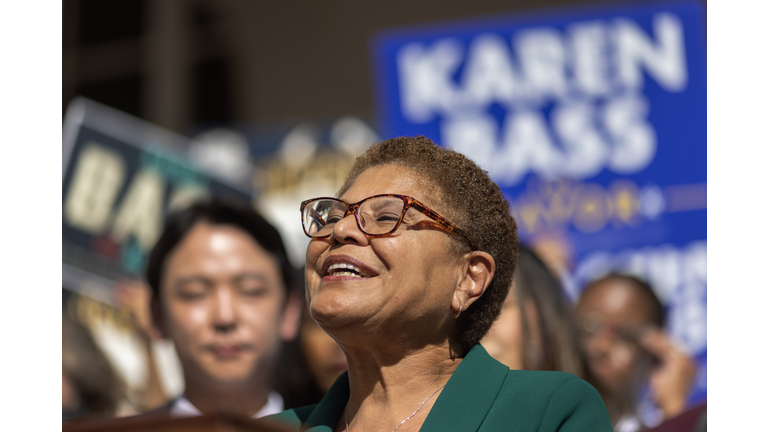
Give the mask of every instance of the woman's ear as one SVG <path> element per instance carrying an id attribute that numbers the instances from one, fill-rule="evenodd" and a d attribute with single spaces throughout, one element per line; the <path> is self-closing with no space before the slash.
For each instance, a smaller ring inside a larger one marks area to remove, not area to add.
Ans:
<path id="1" fill-rule="evenodd" d="M 495 272 L 495 262 L 492 256 L 486 252 L 482 251 L 474 251 L 464 255 L 462 259 L 463 264 L 461 276 L 459 283 L 454 293 L 452 304 L 453 311 L 466 311 L 468 307 L 482 295 L 493 279 Z"/>

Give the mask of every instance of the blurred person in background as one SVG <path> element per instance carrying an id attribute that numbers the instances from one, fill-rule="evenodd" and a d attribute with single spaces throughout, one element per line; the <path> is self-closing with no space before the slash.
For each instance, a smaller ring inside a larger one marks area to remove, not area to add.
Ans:
<path id="1" fill-rule="evenodd" d="M 594 386 L 594 380 L 587 366 L 585 352 L 580 344 L 571 306 L 565 296 L 558 280 L 539 257 L 528 247 L 520 244 L 518 262 L 510 291 L 502 307 L 500 315 L 481 342 L 489 354 L 512 369 L 525 370 L 550 370 L 568 372 L 588 381 Z"/>
<path id="2" fill-rule="evenodd" d="M 62 392 L 62 414 L 63 420 L 68 421 L 83 419 L 108 418 L 116 416 L 124 397 L 124 386 L 120 379 L 105 355 L 97 345 L 93 337 L 87 328 L 63 313 L 62 318 L 62 369 L 63 373 Z"/>
<path id="3" fill-rule="evenodd" d="M 328 390 L 338 377 L 347 369 L 346 358 L 343 352 L 334 339 L 325 332 L 311 317 L 308 310 L 305 305 L 305 313 L 301 328 L 299 339 L 307 364 L 312 375 L 315 380 L 324 393 Z"/>
<path id="4" fill-rule="evenodd" d="M 345 355 L 334 339 L 327 334 L 311 317 L 306 305 L 303 310 L 299 336 L 286 347 L 280 366 L 281 386 L 277 388 L 283 396 L 285 408 L 289 409 L 318 403 L 338 377 L 347 367 Z"/>
<path id="5" fill-rule="evenodd" d="M 590 283 L 584 289 L 575 310 L 576 321 L 588 353 L 589 367 L 600 383 L 609 390 L 612 397 L 604 399 L 616 432 L 626 432 L 644 430 L 649 426 L 638 412 L 641 393 L 646 385 L 650 384 L 650 394 L 666 421 L 680 414 L 686 409 L 686 399 L 696 372 L 695 362 L 664 333 L 665 312 L 661 303 L 647 283 L 635 277 L 618 274 L 609 274 Z"/>
<path id="6" fill-rule="evenodd" d="M 177 418 L 204 414 L 223 413 L 257 418 L 284 410 L 282 398 L 273 389 L 274 375 L 283 343 L 294 338 L 297 331 L 301 305 L 284 245 L 278 231 L 251 208 L 215 200 L 210 202 L 194 204 L 172 217 L 150 255 L 147 271 L 147 281 L 152 290 L 151 309 L 153 322 L 159 333 L 173 341 L 183 370 L 185 389 L 181 397 L 144 416 Z"/>
<path id="7" fill-rule="evenodd" d="M 567 236 L 562 233 L 556 232 L 548 232 L 533 237 L 530 241 L 530 248 L 541 262 L 545 264 L 551 275 L 552 275 L 560 281 L 562 281 L 565 275 L 569 273 L 573 266 L 573 247 Z"/>

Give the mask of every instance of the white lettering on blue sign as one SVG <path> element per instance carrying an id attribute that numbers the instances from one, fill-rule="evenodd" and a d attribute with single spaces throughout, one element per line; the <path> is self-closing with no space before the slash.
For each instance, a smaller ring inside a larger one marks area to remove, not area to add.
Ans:
<path id="1" fill-rule="evenodd" d="M 688 83 L 682 23 L 674 14 L 664 12 L 654 15 L 652 34 L 648 34 L 633 21 L 622 18 L 574 23 L 562 30 L 550 27 L 533 27 L 516 32 L 509 41 L 494 33 L 479 34 L 466 45 L 456 38 L 444 38 L 429 44 L 416 42 L 405 45 L 397 55 L 401 109 L 405 119 L 416 125 L 438 120 L 442 143 L 464 153 L 488 171 L 502 187 L 515 186 L 530 172 L 546 178 L 561 176 L 582 179 L 596 175 L 605 169 L 624 175 L 640 172 L 651 163 L 656 153 L 657 139 L 655 130 L 647 120 L 651 108 L 642 92 L 646 75 L 667 92 L 682 92 Z M 499 119 L 491 113 L 492 106 L 499 106 L 507 112 Z M 543 109 L 551 107 L 548 117 Z"/>

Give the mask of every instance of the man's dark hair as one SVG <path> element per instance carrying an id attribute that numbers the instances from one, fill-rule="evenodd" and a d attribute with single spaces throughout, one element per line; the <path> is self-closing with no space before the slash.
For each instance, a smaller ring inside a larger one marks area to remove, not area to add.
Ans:
<path id="1" fill-rule="evenodd" d="M 589 283 L 582 291 L 581 296 L 584 296 L 587 291 L 595 286 L 600 285 L 606 282 L 613 282 L 624 283 L 635 288 L 647 299 L 652 315 L 651 319 L 654 324 L 660 328 L 664 328 L 666 320 L 665 310 L 650 284 L 643 280 L 635 276 L 615 272 L 606 275 Z"/>
<path id="2" fill-rule="evenodd" d="M 154 295 L 159 296 L 161 283 L 165 262 L 168 256 L 199 222 L 215 225 L 228 225 L 242 230 L 249 234 L 257 244 L 275 258 L 281 271 L 284 284 L 287 290 L 293 289 L 296 285 L 296 271 L 291 265 L 280 234 L 270 223 L 250 207 L 229 201 L 215 200 L 197 203 L 171 216 L 161 236 L 151 252 L 146 273 L 146 277 Z"/>

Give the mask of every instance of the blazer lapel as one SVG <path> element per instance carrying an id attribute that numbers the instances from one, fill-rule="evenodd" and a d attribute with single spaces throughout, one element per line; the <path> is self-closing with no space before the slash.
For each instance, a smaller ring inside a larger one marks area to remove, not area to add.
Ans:
<path id="1" fill-rule="evenodd" d="M 449 380 L 438 398 L 421 428 L 421 432 L 440 432 L 448 430 L 467 431 L 477 431 L 495 401 L 509 370 L 506 366 L 493 359 L 479 343 L 471 349 Z"/>

